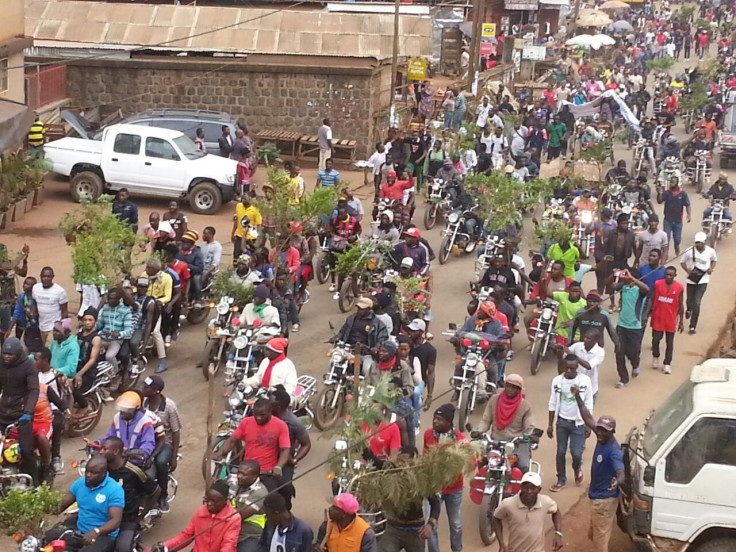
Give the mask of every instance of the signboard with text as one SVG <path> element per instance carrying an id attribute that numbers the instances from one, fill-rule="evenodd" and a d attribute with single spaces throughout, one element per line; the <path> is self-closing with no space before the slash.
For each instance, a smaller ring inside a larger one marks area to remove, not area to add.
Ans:
<path id="1" fill-rule="evenodd" d="M 539 9 L 539 0 L 506 0 L 504 5 L 506 10 L 528 10 L 535 11 Z"/>
<path id="2" fill-rule="evenodd" d="M 546 58 L 546 46 L 525 46 L 522 51 L 522 59 L 532 61 L 544 61 Z"/>
<path id="3" fill-rule="evenodd" d="M 412 58 L 409 60 L 408 71 L 408 79 L 422 81 L 426 80 L 427 76 L 427 60 L 423 58 Z"/>
<path id="4" fill-rule="evenodd" d="M 496 23 L 482 23 L 482 37 L 487 38 L 496 37 Z"/>

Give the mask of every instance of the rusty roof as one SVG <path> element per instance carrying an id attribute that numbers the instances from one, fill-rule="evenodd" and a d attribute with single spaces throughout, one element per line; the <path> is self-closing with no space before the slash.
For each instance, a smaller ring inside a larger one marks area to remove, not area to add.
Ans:
<path id="1" fill-rule="evenodd" d="M 332 13 L 324 11 L 222 7 L 124 4 L 79 1 L 26 0 L 26 35 L 36 38 L 36 43 L 61 48 L 66 44 L 76 48 L 83 44 L 91 48 L 117 49 L 152 48 L 181 51 L 191 50 L 243 54 L 249 53 L 348 57 L 386 59 L 392 57 L 393 37 L 393 14 Z M 401 15 L 399 27 L 399 56 L 418 57 L 431 55 L 431 21 L 429 17 Z"/>

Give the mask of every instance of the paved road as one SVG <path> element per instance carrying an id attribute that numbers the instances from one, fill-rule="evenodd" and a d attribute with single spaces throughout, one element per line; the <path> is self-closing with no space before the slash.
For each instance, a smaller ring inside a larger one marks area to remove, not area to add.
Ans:
<path id="1" fill-rule="evenodd" d="M 600 374 L 600 390 L 595 414 L 608 413 L 617 417 L 621 435 L 631 426 L 637 424 L 688 376 L 690 368 L 700 360 L 713 343 L 734 305 L 736 290 L 731 284 L 730 276 L 735 270 L 733 237 L 718 245 L 719 263 L 703 302 L 703 314 L 697 336 L 677 335 L 673 375 L 667 376 L 649 369 L 651 357 L 648 333 L 643 347 L 641 376 L 624 390 L 613 389 L 617 378 L 611 350 L 607 349 L 607 357 Z M 199 472 L 203 450 L 206 403 L 206 385 L 196 364 L 204 343 L 203 326 L 185 327 L 181 338 L 170 350 L 169 370 L 165 375 L 166 393 L 178 402 L 185 424 L 182 441 L 184 458 L 177 472 L 181 485 L 178 497 L 164 523 L 159 524 L 145 539 L 150 542 L 169 537 L 185 526 L 194 510 L 201 502 L 203 483 Z M 47 264 L 55 267 L 59 284 L 72 291 L 70 255 L 56 227 L 63 212 L 73 208 L 65 182 L 50 181 L 45 205 L 35 209 L 19 224 L 15 224 L 2 240 L 12 250 L 18 250 L 25 241 L 31 246 L 30 267 L 34 274 Z M 324 341 L 331 335 L 328 324 L 339 326 L 344 318 L 325 287 L 314 284 L 311 303 L 302 312 L 302 332 L 293 335 L 290 353 L 300 372 L 320 377 L 326 366 Z M 436 319 L 431 326 L 436 335 L 451 322 L 462 322 L 468 297 L 468 282 L 473 276 L 473 257 L 453 257 L 446 266 L 433 268 L 436 290 L 432 308 Z M 526 378 L 526 396 L 533 404 L 537 425 L 545 427 L 550 382 L 555 373 L 554 364 L 547 362 L 536 377 L 529 376 L 529 350 L 520 350 L 507 368 L 507 372 L 518 372 Z M 297 496 L 294 512 L 316 528 L 323 517 L 323 498 L 330 495 L 326 472 L 320 468 L 297 483 Z M 434 340 L 439 352 L 435 398 L 447 390 L 453 354 L 450 346 L 439 337 Z M 477 530 L 478 508 L 466 498 L 463 509 L 465 550 L 483 549 Z M 213 217 L 190 216 L 190 228 L 201 230 L 204 225 L 213 225 L 219 230 L 222 241 L 227 241 L 232 218 L 228 210 Z M 541 462 L 545 487 L 555 482 L 554 443 L 545 437 L 535 458 Z M 300 473 L 325 460 L 332 444 L 312 430 L 313 450 L 300 467 Z M 66 475 L 59 479 L 59 488 L 63 488 L 74 479 L 68 464 L 77 456 L 80 442 L 66 440 L 63 446 L 63 455 L 67 465 Z M 572 486 L 554 496 L 565 512 L 578 500 L 585 488 Z M 685 226 L 684 237 L 686 244 L 696 232 L 705 201 L 692 197 L 694 222 Z M 166 201 L 140 200 L 141 222 L 145 221 L 150 212 L 164 210 Z M 443 516 L 439 524 L 443 551 L 449 549 L 446 520 Z M 95 438 L 103 433 L 112 416 L 112 409 L 107 409 Z M 434 247 L 440 243 L 439 228 L 426 235 Z M 595 443 L 588 441 L 584 470 L 588 473 L 590 452 Z M 630 161 L 631 153 L 617 146 L 617 157 Z M 588 275 L 582 284 L 585 290 L 594 287 L 594 276 Z M 523 334 L 513 340 L 517 350 L 527 344 Z M 428 427 L 431 421 L 428 413 L 422 416 L 422 428 Z M 362 182 L 362 175 L 354 173 L 353 182 Z M 446 395 L 435 399 L 436 405 L 448 399 Z M 736 171 L 727 171 L 735 183 Z M 585 550 L 584 544 L 571 549 Z"/>

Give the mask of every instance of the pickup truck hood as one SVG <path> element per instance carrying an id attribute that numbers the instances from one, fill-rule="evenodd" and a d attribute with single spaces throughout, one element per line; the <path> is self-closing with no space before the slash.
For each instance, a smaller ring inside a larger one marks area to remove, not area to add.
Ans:
<path id="1" fill-rule="evenodd" d="M 45 150 L 70 151 L 89 153 L 96 154 L 101 154 L 103 149 L 103 142 L 88 139 L 71 137 L 66 137 L 46 144 L 44 147 Z"/>
<path id="2" fill-rule="evenodd" d="M 202 157 L 193 161 L 192 168 L 199 168 L 201 171 L 205 166 L 214 171 L 221 171 L 225 174 L 235 174 L 237 171 L 237 161 L 216 155 L 211 154 L 207 154 Z"/>

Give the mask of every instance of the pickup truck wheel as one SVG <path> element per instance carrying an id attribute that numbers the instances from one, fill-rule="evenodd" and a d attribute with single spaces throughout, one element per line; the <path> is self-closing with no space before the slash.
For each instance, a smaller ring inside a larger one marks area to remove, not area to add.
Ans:
<path id="1" fill-rule="evenodd" d="M 729 552 L 736 549 L 736 539 L 728 538 L 723 538 L 721 539 L 717 539 L 711 540 L 696 548 L 696 552 Z"/>
<path id="2" fill-rule="evenodd" d="M 222 195 L 217 186 L 209 182 L 202 182 L 194 187 L 189 196 L 189 202 L 192 209 L 195 213 L 202 214 L 215 214 L 220 208 L 222 204 Z"/>
<path id="3" fill-rule="evenodd" d="M 73 199 L 78 202 L 85 200 L 96 200 L 103 194 L 103 182 L 101 177 L 93 171 L 83 171 L 75 175 L 71 180 L 71 194 Z"/>

